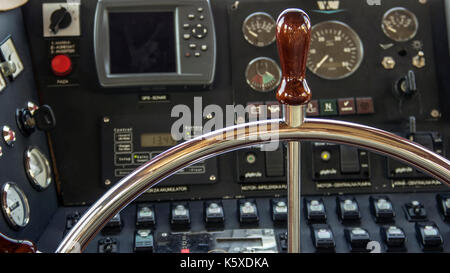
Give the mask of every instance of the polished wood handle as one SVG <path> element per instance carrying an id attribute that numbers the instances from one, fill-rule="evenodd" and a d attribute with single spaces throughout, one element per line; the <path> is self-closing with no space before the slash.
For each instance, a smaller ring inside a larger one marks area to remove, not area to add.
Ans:
<path id="1" fill-rule="evenodd" d="M 276 37 L 278 50 L 282 72 L 282 79 L 276 95 L 278 101 L 283 104 L 292 105 L 303 105 L 308 103 L 311 98 L 311 93 L 305 79 L 306 65 L 310 43 L 311 29 L 310 19 L 306 13 L 299 9 L 287 9 L 280 14 L 277 21 L 277 28 Z"/>
<path id="2" fill-rule="evenodd" d="M 0 253 L 36 253 L 37 251 L 35 244 L 30 241 L 22 240 L 17 240 L 10 238 L 5 235 L 1 233 L 0 234 Z"/>

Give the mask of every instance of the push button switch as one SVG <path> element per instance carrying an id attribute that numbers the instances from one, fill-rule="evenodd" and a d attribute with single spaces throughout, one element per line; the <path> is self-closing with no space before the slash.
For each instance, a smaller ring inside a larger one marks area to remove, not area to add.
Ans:
<path id="1" fill-rule="evenodd" d="M 391 202 L 389 198 L 385 196 L 381 196 L 383 197 L 370 197 L 370 204 L 372 212 L 375 217 L 377 223 L 386 222 L 391 222 L 394 220 L 395 214 L 392 203 Z"/>
<path id="2" fill-rule="evenodd" d="M 355 198 L 351 197 L 337 197 L 337 206 L 338 214 L 339 218 L 343 221 L 356 221 L 360 219 L 361 218 L 358 204 Z"/>
<path id="3" fill-rule="evenodd" d="M 258 211 L 255 200 L 238 200 L 239 208 L 239 219 L 241 224 L 255 223 L 259 222 L 259 218 Z"/>
<path id="4" fill-rule="evenodd" d="M 364 229 L 359 227 L 355 227 L 353 228 L 349 228 L 344 231 L 347 241 L 350 245 L 351 249 L 351 251 L 356 252 L 367 252 L 368 250 L 366 249 L 367 245 L 370 241 L 370 236 L 367 230 Z"/>
<path id="5" fill-rule="evenodd" d="M 134 252 L 139 252 L 152 253 L 153 251 L 154 245 L 154 241 L 153 236 L 151 232 L 151 230 L 137 230 L 135 235 L 134 242 Z"/>
<path id="6" fill-rule="evenodd" d="M 433 222 L 420 223 L 418 222 L 415 227 L 418 239 L 424 251 L 441 251 L 442 249 L 443 239 L 439 229 L 435 223 Z"/>
<path id="7" fill-rule="evenodd" d="M 314 224 L 310 226 L 313 244 L 318 252 L 334 252 L 335 250 L 335 242 L 334 238 L 333 233 L 329 225 L 325 224 Z"/>
<path id="8" fill-rule="evenodd" d="M 282 199 L 273 199 L 271 200 L 272 214 L 272 220 L 275 222 L 285 222 L 287 219 L 287 205 L 286 200 Z"/>
<path id="9" fill-rule="evenodd" d="M 326 222 L 327 219 L 325 207 L 322 199 L 321 198 L 313 199 L 305 198 L 304 201 L 305 203 L 306 217 L 309 222 Z"/>
<path id="10" fill-rule="evenodd" d="M 427 214 L 425 209 L 423 205 L 418 201 L 412 201 L 409 203 L 405 204 L 404 209 L 406 214 L 407 220 L 411 222 L 420 221 L 426 221 L 427 219 Z"/>
<path id="11" fill-rule="evenodd" d="M 66 55 L 60 54 L 62 55 L 55 55 L 51 61 L 51 67 L 53 72 L 55 76 L 60 76 L 60 77 L 69 75 L 71 73 L 72 69 L 72 62 L 70 58 Z"/>
<path id="12" fill-rule="evenodd" d="M 156 218 L 153 205 L 147 204 L 138 204 L 137 209 L 136 227 L 150 227 L 156 224 Z"/>
<path id="13" fill-rule="evenodd" d="M 204 204 L 205 218 L 205 222 L 208 223 L 213 223 L 220 224 L 224 223 L 225 218 L 224 217 L 224 213 L 223 206 L 221 201 L 215 201 L 211 202 L 205 202 Z"/>
<path id="14" fill-rule="evenodd" d="M 186 203 L 176 203 L 171 205 L 171 211 L 170 222 L 172 225 L 179 226 L 189 226 L 190 224 L 190 214 L 189 205 Z"/>
<path id="15" fill-rule="evenodd" d="M 450 221 L 450 195 L 442 195 L 440 194 L 437 196 L 438 206 L 443 216 L 445 221 Z"/>
<path id="16" fill-rule="evenodd" d="M 404 231 L 402 228 L 395 226 L 389 226 L 385 227 L 381 227 L 381 235 L 382 239 L 386 244 L 388 248 L 388 253 L 389 251 L 393 251 L 397 252 L 400 251 L 404 251 L 407 249 L 405 248 L 406 236 Z"/>

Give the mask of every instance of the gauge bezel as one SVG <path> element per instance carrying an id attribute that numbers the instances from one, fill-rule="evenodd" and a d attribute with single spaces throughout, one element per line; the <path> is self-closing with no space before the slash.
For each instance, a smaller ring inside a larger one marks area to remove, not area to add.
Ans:
<path id="1" fill-rule="evenodd" d="M 258 57 L 253 59 L 248 63 L 244 74 L 245 80 L 248 86 L 253 90 L 257 92 L 264 93 L 270 92 L 276 89 L 279 85 L 281 81 L 282 76 L 282 72 L 280 67 L 276 61 L 268 57 Z M 253 64 L 261 60 L 265 60 L 273 63 L 277 68 L 279 77 L 277 82 L 272 89 L 262 90 L 256 89 L 250 84 L 247 76 L 249 70 L 252 65 Z"/>
<path id="2" fill-rule="evenodd" d="M 341 21 L 335 20 L 326 20 L 328 21 L 323 21 L 316 24 L 311 28 L 311 37 L 314 32 L 315 28 L 324 24 L 332 23 L 334 24 L 338 24 L 344 27 L 354 35 L 357 39 L 357 41 L 354 41 L 356 45 L 360 49 L 361 53 L 360 55 L 361 55 L 359 59 L 352 70 L 345 74 L 341 76 L 337 77 L 329 77 L 321 75 L 318 74 L 314 72 L 308 67 L 308 70 L 315 75 L 323 79 L 330 80 L 339 80 L 344 79 L 351 76 L 352 75 L 358 70 L 361 65 L 363 60 L 364 60 L 364 47 L 361 39 L 357 32 L 351 27 L 347 24 Z M 310 54 L 308 52 L 308 58 Z"/>
<path id="3" fill-rule="evenodd" d="M 247 36 L 245 32 L 245 28 L 244 28 L 249 20 L 258 15 L 265 16 L 269 17 L 272 21 L 274 25 L 275 30 L 276 28 L 276 22 L 274 18 L 269 14 L 265 12 L 253 12 L 245 18 L 242 24 L 242 33 L 245 40 L 251 45 L 256 47 L 263 48 L 268 46 L 272 44 L 276 41 L 276 30 L 273 36 L 273 39 L 268 43 L 264 45 L 260 46 L 252 42 Z"/>
<path id="4" fill-rule="evenodd" d="M 52 174 L 50 164 L 48 159 L 45 155 L 38 147 L 34 146 L 31 146 L 25 151 L 24 156 L 24 166 L 28 179 L 34 188 L 39 191 L 43 191 L 49 187 L 52 181 Z M 37 179 L 33 174 L 30 167 L 31 155 L 33 151 L 33 150 L 38 152 L 35 155 L 39 156 L 40 158 L 44 163 L 47 175 L 46 179 L 46 185 L 44 186 L 40 185 Z"/>
<path id="5" fill-rule="evenodd" d="M 381 22 L 381 26 L 382 30 L 385 35 L 385 36 L 394 41 L 399 42 L 406 42 L 412 40 L 417 34 L 419 27 L 419 22 L 416 15 L 414 13 L 407 9 L 403 7 L 395 7 L 386 11 L 383 15 Z M 394 39 L 385 28 L 384 23 L 385 20 L 388 15 L 394 11 L 398 11 L 396 10 L 400 10 L 404 11 L 412 17 L 416 26 L 414 33 L 407 38 L 405 39 Z"/>
<path id="6" fill-rule="evenodd" d="M 8 223 L 13 229 L 18 230 L 22 229 L 27 226 L 30 220 L 30 208 L 28 199 L 26 195 L 25 194 L 16 183 L 12 182 L 7 182 L 2 186 L 1 201 L 2 211 Z M 25 209 L 24 222 L 25 223 L 21 224 L 16 223 L 12 216 L 7 204 L 7 192 L 10 188 L 16 191 L 19 196 L 22 200 Z"/>

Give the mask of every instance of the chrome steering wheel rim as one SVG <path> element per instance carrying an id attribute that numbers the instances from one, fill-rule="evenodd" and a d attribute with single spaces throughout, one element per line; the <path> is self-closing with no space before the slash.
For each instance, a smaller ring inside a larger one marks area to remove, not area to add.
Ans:
<path id="1" fill-rule="evenodd" d="M 149 189 L 178 171 L 188 166 L 211 157 L 239 149 L 275 141 L 317 141 L 330 142 L 351 145 L 395 158 L 413 166 L 450 186 L 450 161 L 418 144 L 388 132 L 375 128 L 354 123 L 332 120 L 307 118 L 301 126 L 294 128 L 289 126 L 281 119 L 267 120 L 237 125 L 212 132 L 195 138 L 175 146 L 149 161 L 118 182 L 87 210 L 77 223 L 67 234 L 56 250 L 57 253 L 71 253 L 82 252 L 108 221 L 134 200 Z"/>

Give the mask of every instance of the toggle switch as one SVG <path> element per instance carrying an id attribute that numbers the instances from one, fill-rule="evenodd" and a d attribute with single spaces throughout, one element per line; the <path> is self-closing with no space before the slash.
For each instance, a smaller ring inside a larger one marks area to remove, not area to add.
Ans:
<path id="1" fill-rule="evenodd" d="M 360 172 L 360 168 L 359 153 L 357 148 L 351 146 L 341 145 L 340 146 L 340 164 L 341 172 L 344 174 L 354 173 L 358 173 Z"/>
<path id="2" fill-rule="evenodd" d="M 406 75 L 396 81 L 394 85 L 394 93 L 397 98 L 401 99 L 409 97 L 417 92 L 417 90 L 416 79 L 414 71 L 410 70 L 409 70 Z"/>

